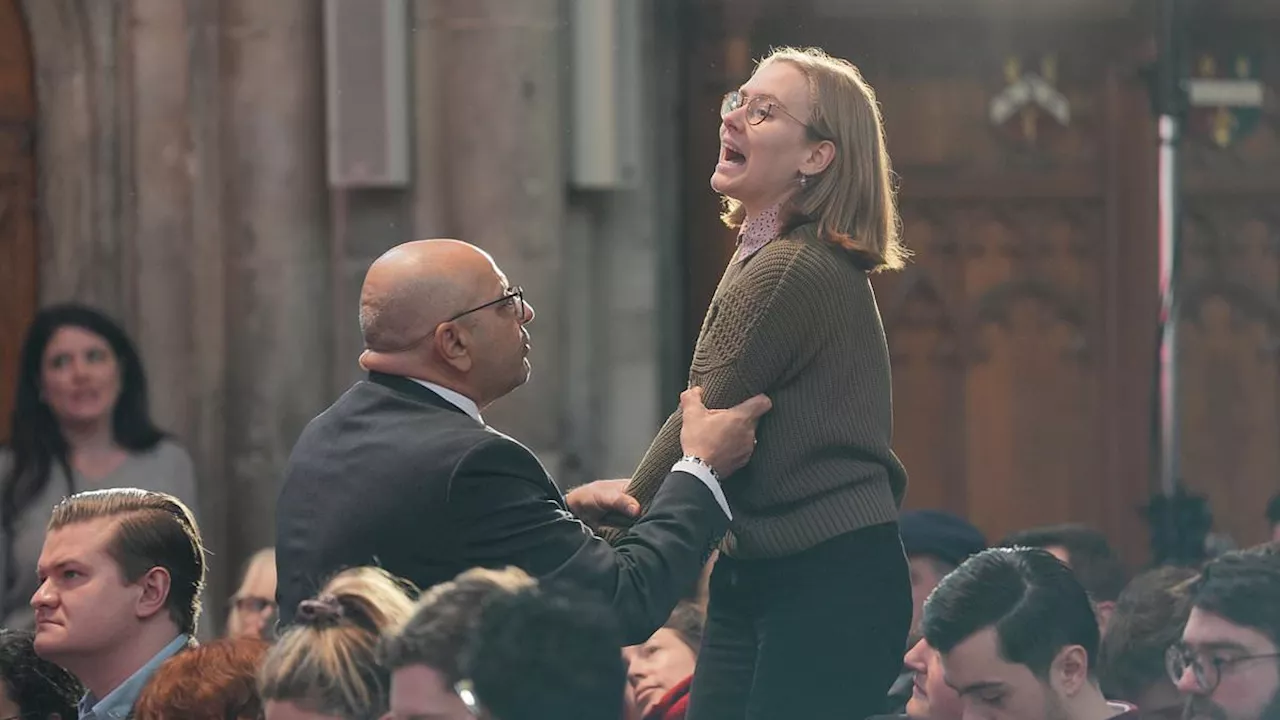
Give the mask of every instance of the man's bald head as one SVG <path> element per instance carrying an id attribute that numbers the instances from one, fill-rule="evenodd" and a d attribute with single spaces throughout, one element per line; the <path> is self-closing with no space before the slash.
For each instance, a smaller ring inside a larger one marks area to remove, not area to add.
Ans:
<path id="1" fill-rule="evenodd" d="M 498 272 L 492 258 L 482 250 L 465 242 L 449 239 L 429 239 L 409 242 L 396 246 L 377 259 L 366 274 L 361 296 L 360 324 L 365 346 L 371 352 L 389 354 L 404 351 L 423 339 L 438 325 L 471 306 L 485 285 Z"/>

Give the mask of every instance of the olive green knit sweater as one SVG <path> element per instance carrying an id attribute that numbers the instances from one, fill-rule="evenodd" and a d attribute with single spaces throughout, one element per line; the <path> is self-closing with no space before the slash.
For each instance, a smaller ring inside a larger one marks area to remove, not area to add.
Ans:
<path id="1" fill-rule="evenodd" d="M 892 420 L 890 363 L 884 332 L 869 278 L 844 251 L 814 237 L 812 226 L 803 226 L 771 242 L 745 260 L 732 262 L 721 279 L 700 331 L 689 375 L 690 386 L 702 386 L 707 408 L 727 408 L 763 391 L 774 405 L 758 424 L 758 445 L 748 466 L 722 481 L 734 518 L 721 550 L 737 558 L 770 558 L 793 554 L 850 531 L 895 520 L 906 486 L 906 471 L 891 449 Z M 680 452 L 681 415 L 678 409 L 664 424 L 634 474 L 628 491 L 647 508 Z"/>

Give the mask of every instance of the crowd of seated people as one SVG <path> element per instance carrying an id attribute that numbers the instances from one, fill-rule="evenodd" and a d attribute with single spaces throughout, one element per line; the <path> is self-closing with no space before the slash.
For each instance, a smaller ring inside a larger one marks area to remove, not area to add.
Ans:
<path id="1" fill-rule="evenodd" d="M 224 639 L 198 642 L 207 558 L 192 502 L 189 459 L 145 417 L 145 388 L 133 349 L 115 326 L 83 308 L 71 306 L 48 310 L 28 341 L 22 383 L 48 389 L 38 436 L 0 456 L 0 538 L 4 538 L 4 629 L 0 631 L 0 720 L 161 720 L 165 718 L 259 720 L 575 720 L 682 720 L 687 717 L 706 628 L 707 572 L 648 639 L 623 647 L 627 635 L 613 609 L 575 585 L 538 579 L 515 567 L 475 568 L 431 587 L 420 588 L 378 567 L 341 569 L 288 611 L 293 621 L 280 626 L 274 548 L 252 555 L 230 600 Z M 1280 504 L 1267 507 L 1273 544 L 1224 553 L 1196 567 L 1153 567 L 1131 579 L 1104 534 L 1080 524 L 1030 528 L 993 544 L 963 518 L 939 511 L 903 512 L 898 524 L 911 575 L 913 614 L 898 681 L 885 699 L 885 715 L 923 719 L 1080 720 L 1210 718 L 1217 720 L 1280 720 Z M 106 364 L 101 397 L 79 405 L 57 395 L 63 363 L 90 375 Z M 105 457 L 69 442 L 70 433 L 96 429 L 106 414 L 127 420 L 108 431 Z"/>
<path id="2" fill-rule="evenodd" d="M 250 561 L 234 597 L 225 639 L 196 643 L 206 554 L 191 510 L 169 494 L 131 489 L 109 489 L 76 494 L 56 505 L 38 563 L 43 580 L 32 602 L 37 631 L 5 630 L 0 636 L 0 718 L 83 718 L 287 720 L 535 719 L 678 720 L 685 718 L 706 619 L 697 596 L 681 602 L 648 641 L 627 647 L 608 607 L 563 584 L 538 581 L 517 568 L 471 570 L 424 592 L 378 568 L 359 567 L 341 571 L 297 607 L 293 625 L 275 630 L 269 549 Z M 904 521 L 906 547 L 913 558 L 929 557 L 934 576 L 903 664 L 909 684 L 905 699 L 886 698 L 886 711 L 921 720 L 960 720 L 966 717 L 1055 720 L 1205 717 L 1232 720 L 1274 720 L 1280 706 L 1280 545 L 1228 552 L 1198 568 L 1156 567 L 1125 583 L 1112 600 L 1092 595 L 1082 566 L 1114 567 L 1108 550 L 1079 551 L 1086 528 L 1051 528 L 983 551 L 969 527 L 939 513 L 922 516 L 943 528 L 921 541 L 917 518 Z M 1097 534 L 1083 544 L 1109 548 Z M 948 539 L 957 541 L 956 550 L 937 546 Z"/>
<path id="3" fill-rule="evenodd" d="M 296 609 L 296 621 L 276 635 L 269 550 L 254 556 L 235 594 L 226 638 L 200 644 L 194 640 L 204 571 L 199 530 L 188 508 L 171 495 L 128 488 L 79 493 L 57 505 L 39 563 L 43 581 L 33 601 L 37 630 L 0 633 L 0 718 L 84 718 L 288 720 L 530 719 L 675 720 L 685 718 L 705 620 L 697 596 L 680 603 L 663 626 L 643 643 L 626 647 L 610 610 L 566 586 L 538 581 L 519 569 L 474 569 L 423 592 L 378 568 L 362 567 L 341 571 Z M 956 518 L 926 514 L 945 529 L 920 542 L 914 519 L 904 522 L 906 546 L 913 559 L 932 553 L 933 584 L 921 609 L 917 635 L 903 657 L 909 692 L 901 705 L 886 697 L 886 712 L 927 720 L 985 717 L 1024 720 L 1093 720 L 1198 717 L 1263 720 L 1280 717 L 1280 550 L 1275 544 L 1227 553 L 1198 568 L 1158 567 L 1137 576 L 1110 600 L 1094 597 L 1079 569 L 1086 561 L 1111 566 L 1105 552 L 1082 553 L 1066 540 L 1092 531 L 1055 528 L 983 551 Z M 958 540 L 957 550 L 935 547 L 938 538 Z"/>

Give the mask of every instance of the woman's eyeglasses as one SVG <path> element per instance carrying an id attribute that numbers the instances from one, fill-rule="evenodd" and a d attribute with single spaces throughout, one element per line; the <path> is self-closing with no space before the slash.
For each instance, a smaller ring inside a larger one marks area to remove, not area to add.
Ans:
<path id="1" fill-rule="evenodd" d="M 749 97 L 736 90 L 726 93 L 722 99 L 720 110 L 720 115 L 722 119 L 731 113 L 741 108 L 746 107 L 746 120 L 749 125 L 758 126 L 770 117 L 776 111 L 804 127 L 811 136 L 818 139 L 827 139 L 810 124 L 801 120 L 789 112 L 775 99 L 766 95 L 753 95 Z"/>

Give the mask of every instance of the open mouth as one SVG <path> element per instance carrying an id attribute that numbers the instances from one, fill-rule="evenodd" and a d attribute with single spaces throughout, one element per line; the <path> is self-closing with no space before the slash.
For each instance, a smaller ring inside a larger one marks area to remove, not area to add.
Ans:
<path id="1" fill-rule="evenodd" d="M 733 165 L 740 165 L 745 163 L 746 158 L 744 154 L 738 150 L 728 145 L 722 146 L 721 161 Z"/>

